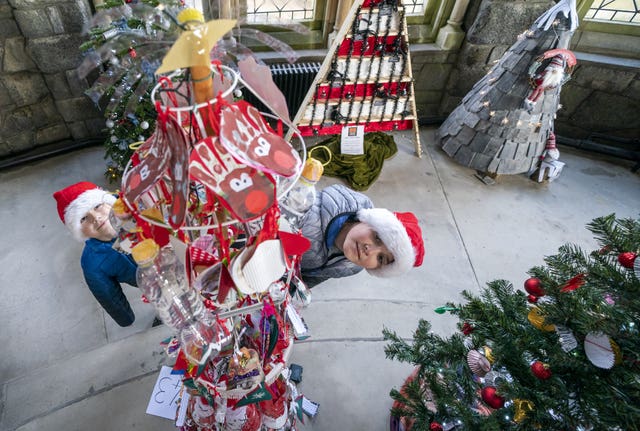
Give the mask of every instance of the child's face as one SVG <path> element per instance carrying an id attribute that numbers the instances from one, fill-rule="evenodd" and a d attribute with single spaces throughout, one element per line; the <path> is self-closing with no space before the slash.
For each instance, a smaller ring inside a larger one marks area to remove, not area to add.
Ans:
<path id="1" fill-rule="evenodd" d="M 393 262 L 395 257 L 384 244 L 375 231 L 371 226 L 363 222 L 358 222 L 350 228 L 345 238 L 342 248 L 345 257 L 352 262 L 366 269 L 376 269 Z"/>
<path id="2" fill-rule="evenodd" d="M 81 220 L 81 230 L 84 236 L 104 241 L 109 241 L 117 236 L 115 229 L 112 226 L 109 219 L 109 214 L 111 209 L 111 205 L 104 203 L 102 203 L 97 205 L 92 209 L 88 211 L 86 215 Z"/>

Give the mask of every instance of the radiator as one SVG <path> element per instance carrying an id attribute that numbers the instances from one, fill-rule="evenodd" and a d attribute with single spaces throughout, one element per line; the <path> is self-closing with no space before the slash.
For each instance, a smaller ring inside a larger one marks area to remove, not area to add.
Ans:
<path id="1" fill-rule="evenodd" d="M 293 119 L 304 100 L 309 89 L 312 85 L 321 67 L 321 63 L 296 63 L 292 64 L 286 63 L 281 64 L 273 64 L 268 67 L 270 67 L 273 80 L 277 87 L 281 90 L 285 97 L 290 118 Z M 270 111 L 249 91 L 245 91 L 244 97 L 246 101 L 255 106 L 258 110 L 268 112 Z"/>

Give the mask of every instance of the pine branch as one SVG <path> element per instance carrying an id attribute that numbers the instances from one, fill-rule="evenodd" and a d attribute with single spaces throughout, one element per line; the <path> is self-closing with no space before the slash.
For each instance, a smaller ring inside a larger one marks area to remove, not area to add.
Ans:
<path id="1" fill-rule="evenodd" d="M 545 265 L 531 268 L 527 273 L 539 279 L 545 293 L 534 305 L 528 303 L 524 293 L 505 280 L 491 281 L 478 295 L 463 291 L 464 304 L 447 303 L 447 307 L 459 318 L 458 328 L 469 333 L 467 337 L 459 333 L 443 338 L 431 333 L 431 324 L 421 319 L 412 342 L 407 342 L 385 328 L 385 338 L 391 342 L 385 349 L 389 357 L 412 363 L 418 367 L 417 379 L 428 391 L 431 407 L 427 415 L 425 391 L 405 391 L 403 397 L 395 396 L 394 413 L 417 419 L 415 429 L 422 429 L 432 421 L 459 424 L 462 430 L 512 430 L 551 429 L 593 429 L 634 430 L 640 421 L 640 334 L 637 325 L 640 320 L 640 277 L 633 270 L 622 266 L 618 259 L 620 253 L 637 252 L 640 245 L 640 220 L 616 219 L 613 214 L 595 219 L 587 226 L 597 239 L 602 249 L 587 253 L 572 244 L 563 244 L 555 255 L 544 257 Z M 491 373 L 485 376 L 473 376 L 473 370 L 465 359 L 470 348 L 485 353 L 491 361 Z M 509 402 L 503 407 L 487 412 L 479 398 L 479 391 L 487 384 L 494 386 L 498 394 Z M 612 355 L 614 362 L 609 365 L 599 363 L 586 340 L 595 334 L 606 336 L 600 355 Z M 546 381 L 529 366 L 536 360 L 547 365 L 551 373 Z M 531 408 L 515 420 L 517 400 L 525 400 Z M 529 321 L 529 312 L 535 306 L 544 322 Z"/>

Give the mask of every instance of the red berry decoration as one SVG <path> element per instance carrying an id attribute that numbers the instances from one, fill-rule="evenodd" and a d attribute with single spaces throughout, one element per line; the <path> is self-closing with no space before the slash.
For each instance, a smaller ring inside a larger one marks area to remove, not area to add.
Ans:
<path id="1" fill-rule="evenodd" d="M 443 429 L 442 425 L 436 422 L 431 422 L 429 427 L 430 431 L 443 431 Z"/>
<path id="2" fill-rule="evenodd" d="M 469 335 L 473 332 L 474 328 L 475 327 L 471 326 L 468 322 L 465 322 L 462 327 L 461 330 L 464 335 Z"/>
<path id="3" fill-rule="evenodd" d="M 634 260 L 636 259 L 637 255 L 636 253 L 632 252 L 623 252 L 618 255 L 618 260 L 621 265 L 626 268 L 631 269 L 633 268 L 634 264 Z"/>
<path id="4" fill-rule="evenodd" d="M 537 303 L 537 302 L 539 298 L 536 296 L 531 294 L 527 296 L 527 301 L 530 303 Z"/>
<path id="5" fill-rule="evenodd" d="M 545 292 L 542 287 L 541 282 L 537 277 L 533 277 L 528 279 L 524 283 L 524 287 L 527 292 L 532 295 L 539 297 L 545 296 Z"/>
<path id="6" fill-rule="evenodd" d="M 494 409 L 498 409 L 503 407 L 505 403 L 505 399 L 501 396 L 497 395 L 495 387 L 488 386 L 481 390 L 481 396 L 484 402 L 489 406 Z"/>
<path id="7" fill-rule="evenodd" d="M 536 361 L 531 364 L 531 370 L 534 375 L 541 380 L 545 380 L 551 377 L 552 373 L 548 365 L 540 361 Z"/>

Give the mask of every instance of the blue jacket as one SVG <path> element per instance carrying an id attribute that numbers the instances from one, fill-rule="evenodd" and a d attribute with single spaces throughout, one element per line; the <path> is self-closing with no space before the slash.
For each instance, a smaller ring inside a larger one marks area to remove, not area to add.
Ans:
<path id="1" fill-rule="evenodd" d="M 135 316 L 120 284 L 125 283 L 137 287 L 136 276 L 137 265 L 131 256 L 120 252 L 112 248 L 114 240 L 106 242 L 91 238 L 87 240 L 81 258 L 81 265 L 86 283 L 94 296 L 109 315 L 121 326 L 129 326 L 134 322 Z"/>

